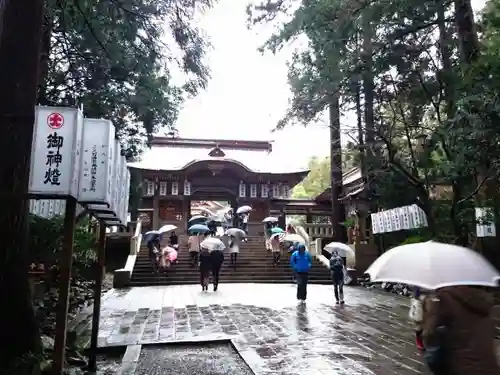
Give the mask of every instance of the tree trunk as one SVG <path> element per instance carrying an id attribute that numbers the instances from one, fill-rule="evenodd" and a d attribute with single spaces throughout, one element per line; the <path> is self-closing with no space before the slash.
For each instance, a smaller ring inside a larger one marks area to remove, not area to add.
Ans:
<path id="1" fill-rule="evenodd" d="M 347 242 L 347 235 L 346 228 L 343 224 L 345 221 L 345 205 L 339 200 L 342 194 L 343 185 L 342 178 L 342 157 L 340 125 L 340 103 L 339 94 L 335 93 L 329 108 L 330 126 L 330 142 L 331 148 L 330 152 L 331 172 L 331 190 L 332 212 L 331 214 L 333 231 L 334 241 L 345 243 Z"/>
<path id="2" fill-rule="evenodd" d="M 0 265 L 0 298 L 1 312 L 0 369 L 12 364 L 17 357 L 36 352 L 40 347 L 40 339 L 32 302 L 28 276 L 27 241 L 27 225 L 28 203 L 26 199 L 29 175 L 29 166 L 34 119 L 34 110 L 36 96 L 44 0 L 0 0 L 0 18 L 3 22 L 0 32 L 0 125 L 2 129 L 0 140 L 0 205 L 1 250 Z"/>
<path id="3" fill-rule="evenodd" d="M 40 57 L 40 62 L 38 86 L 37 100 L 40 105 L 50 105 L 50 102 L 47 97 L 47 80 L 49 72 L 50 51 L 51 45 L 51 40 L 53 24 L 53 21 L 48 11 L 44 18 L 42 34 L 42 43 Z"/>
<path id="4" fill-rule="evenodd" d="M 479 51 L 479 45 L 474 17 L 470 0 L 454 0 L 455 10 L 455 18 L 459 43 L 461 60 L 466 65 L 470 64 L 477 58 Z"/>

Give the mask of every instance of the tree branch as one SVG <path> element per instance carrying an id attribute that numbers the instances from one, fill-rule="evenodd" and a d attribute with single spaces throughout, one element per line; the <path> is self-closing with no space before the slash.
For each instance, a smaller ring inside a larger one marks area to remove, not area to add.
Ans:
<path id="1" fill-rule="evenodd" d="M 464 203 L 469 200 L 477 194 L 489 178 L 490 177 L 484 177 L 479 183 L 474 190 L 474 191 L 465 197 L 461 199 L 457 202 L 457 205 L 460 205 Z"/>

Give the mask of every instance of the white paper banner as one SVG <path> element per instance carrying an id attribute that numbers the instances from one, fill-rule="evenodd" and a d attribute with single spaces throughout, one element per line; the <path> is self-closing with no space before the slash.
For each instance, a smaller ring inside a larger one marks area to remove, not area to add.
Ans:
<path id="1" fill-rule="evenodd" d="M 38 106 L 35 110 L 35 120 L 31 154 L 29 188 L 29 193 L 35 195 L 49 195 L 72 196 L 77 198 L 80 166 L 80 156 L 82 141 L 83 115 L 80 110 L 73 108 L 46 107 Z"/>

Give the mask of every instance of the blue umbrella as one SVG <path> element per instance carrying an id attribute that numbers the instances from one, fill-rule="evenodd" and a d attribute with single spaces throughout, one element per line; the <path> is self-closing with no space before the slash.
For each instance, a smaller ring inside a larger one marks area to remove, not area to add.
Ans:
<path id="1" fill-rule="evenodd" d="M 205 223 L 208 219 L 207 217 L 199 215 L 195 216 L 193 216 L 188 222 L 189 225 L 192 225 L 201 223 Z"/>
<path id="2" fill-rule="evenodd" d="M 147 243 L 148 242 L 149 242 L 152 237 L 156 235 L 162 236 L 162 233 L 158 231 L 154 230 L 153 231 L 149 231 L 144 234 L 143 237 L 143 241 Z"/>
<path id="3" fill-rule="evenodd" d="M 189 227 L 188 232 L 191 234 L 201 234 L 209 232 L 210 230 L 206 225 L 202 224 L 196 224 Z"/>
<path id="4" fill-rule="evenodd" d="M 274 234 L 283 233 L 284 231 L 283 229 L 278 227 L 273 227 L 275 228 L 271 228 L 271 233 Z"/>

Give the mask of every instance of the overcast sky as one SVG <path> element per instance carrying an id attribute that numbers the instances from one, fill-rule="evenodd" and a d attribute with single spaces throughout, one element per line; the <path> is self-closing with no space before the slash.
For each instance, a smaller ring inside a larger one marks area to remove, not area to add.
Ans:
<path id="1" fill-rule="evenodd" d="M 311 156 L 327 156 L 329 152 L 329 138 L 328 129 L 320 125 L 312 125 L 306 129 L 299 126 L 273 133 L 271 131 L 285 111 L 291 95 L 287 81 L 287 68 L 286 63 L 295 47 L 291 47 L 277 55 L 268 54 L 262 55 L 257 49 L 272 31 L 272 26 L 265 26 L 251 30 L 246 29 L 246 6 L 249 0 L 220 0 L 212 9 L 199 17 L 198 25 L 203 29 L 213 46 L 208 55 L 212 76 L 207 89 L 194 98 L 187 101 L 183 107 L 177 125 L 181 137 L 193 137 L 274 140 L 274 153 L 286 155 L 291 162 L 304 166 Z M 349 128 L 355 126 L 355 117 L 351 114 L 341 120 L 344 126 Z M 482 8 L 486 0 L 472 0 L 475 10 Z"/>

